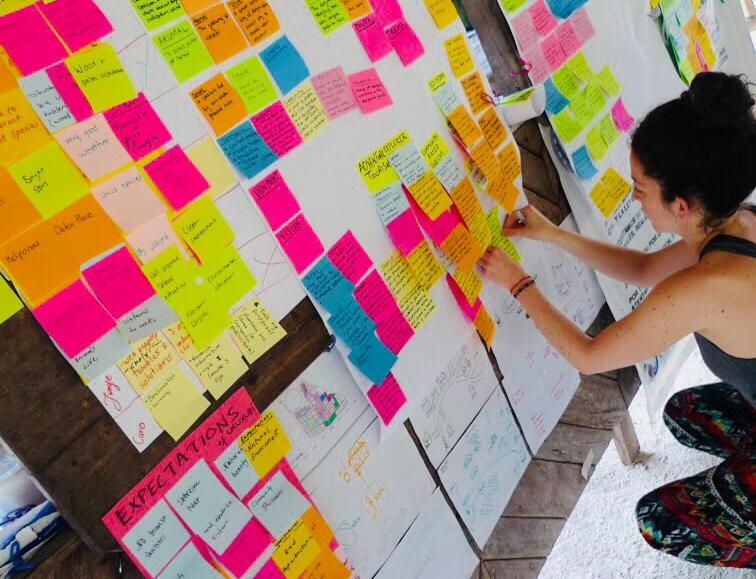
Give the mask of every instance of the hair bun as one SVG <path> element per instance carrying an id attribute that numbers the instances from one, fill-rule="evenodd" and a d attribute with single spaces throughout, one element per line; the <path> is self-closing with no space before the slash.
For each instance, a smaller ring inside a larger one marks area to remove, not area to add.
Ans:
<path id="1" fill-rule="evenodd" d="M 688 90 L 682 93 L 681 98 L 688 119 L 695 125 L 702 129 L 715 129 L 728 127 L 753 118 L 751 110 L 755 102 L 749 91 L 749 85 L 736 75 L 730 75 L 720 72 L 702 72 L 695 76 Z"/>

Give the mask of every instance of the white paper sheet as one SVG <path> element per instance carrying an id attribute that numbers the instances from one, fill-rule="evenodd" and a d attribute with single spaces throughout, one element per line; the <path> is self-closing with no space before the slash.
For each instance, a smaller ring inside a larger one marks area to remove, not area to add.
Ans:
<path id="1" fill-rule="evenodd" d="M 442 482 L 464 522 L 479 547 L 483 549 L 531 458 L 502 391 L 497 387 L 483 408 L 438 470 Z"/>

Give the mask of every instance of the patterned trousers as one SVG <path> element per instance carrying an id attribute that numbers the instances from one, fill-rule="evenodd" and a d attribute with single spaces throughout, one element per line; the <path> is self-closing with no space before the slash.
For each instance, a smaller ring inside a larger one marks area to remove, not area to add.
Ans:
<path id="1" fill-rule="evenodd" d="M 666 425 L 680 443 L 725 459 L 721 464 L 693 476 L 667 484 L 645 495 L 638 503 L 636 509 L 637 521 L 643 537 L 653 548 L 693 563 L 717 566 L 756 568 L 756 411 L 737 390 L 725 384 L 713 384 L 686 389 L 674 395 L 665 406 L 664 419 Z"/>

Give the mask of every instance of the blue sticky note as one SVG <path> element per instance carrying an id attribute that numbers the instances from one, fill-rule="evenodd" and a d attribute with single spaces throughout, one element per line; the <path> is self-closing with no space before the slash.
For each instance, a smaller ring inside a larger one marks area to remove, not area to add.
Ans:
<path id="1" fill-rule="evenodd" d="M 557 114 L 569 104 L 569 102 L 566 98 L 556 87 L 551 78 L 548 78 L 543 85 L 545 90 L 546 102 L 546 110 L 553 114 Z"/>
<path id="2" fill-rule="evenodd" d="M 289 40 L 287 36 L 283 36 L 267 48 L 260 52 L 260 56 L 263 62 L 284 95 L 294 88 L 309 76 L 309 70 L 299 53 Z"/>
<path id="3" fill-rule="evenodd" d="M 587 0 L 546 0 L 546 1 L 551 12 L 558 18 L 565 19 L 569 17 L 574 11 L 587 2 Z"/>
<path id="4" fill-rule="evenodd" d="M 225 155 L 238 171 L 246 178 L 251 178 L 270 165 L 278 159 L 262 138 L 255 130 L 250 122 L 245 122 L 227 133 L 218 139 L 218 143 Z"/>
<path id="5" fill-rule="evenodd" d="M 597 174 L 597 169 L 593 164 L 585 144 L 572 154 L 572 159 L 575 170 L 582 180 L 588 180 Z"/>
<path id="6" fill-rule="evenodd" d="M 355 287 L 330 261 L 327 257 L 323 256 L 302 279 L 302 283 L 311 295 L 327 310 L 332 314 L 336 313 L 343 304 L 351 298 Z"/>
<path id="7" fill-rule="evenodd" d="M 372 337 L 360 348 L 352 350 L 348 357 L 353 364 L 375 384 L 380 385 L 386 377 L 397 360 L 397 356 L 395 355 L 375 337 Z"/>
<path id="8" fill-rule="evenodd" d="M 327 322 L 335 334 L 345 342 L 350 349 L 358 349 L 362 347 L 370 340 L 375 338 L 374 333 L 376 325 L 367 315 L 359 304 L 353 297 L 349 296 L 348 298 L 343 300 L 341 305 L 332 316 L 328 318 Z"/>

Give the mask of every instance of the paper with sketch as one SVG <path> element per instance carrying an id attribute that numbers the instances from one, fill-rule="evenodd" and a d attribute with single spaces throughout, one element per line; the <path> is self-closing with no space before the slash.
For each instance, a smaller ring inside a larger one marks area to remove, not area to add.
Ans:
<path id="1" fill-rule="evenodd" d="M 484 547 L 530 460 L 529 454 L 503 392 L 497 387 L 478 415 L 438 470 L 442 482 L 469 531 L 480 548 Z"/>
<path id="2" fill-rule="evenodd" d="M 303 479 L 321 462 L 328 452 L 354 423 L 368 406 L 368 402 L 354 381 L 338 351 L 334 350 L 322 354 L 280 394 L 271 406 L 293 445 L 286 457 L 299 478 Z"/>
<path id="3" fill-rule="evenodd" d="M 453 512 L 447 503 L 440 489 L 436 489 L 417 518 L 390 557 L 374 579 L 417 578 L 465 578 L 470 577 L 478 564 L 478 557 L 470 546 Z"/>
<path id="4" fill-rule="evenodd" d="M 410 417 L 413 427 L 432 464 L 437 468 L 447 455 L 498 384 L 497 380 L 485 349 L 477 333 L 473 332 L 465 343 L 437 376 L 434 385 L 428 393 L 419 403 Z"/>
<path id="5" fill-rule="evenodd" d="M 389 556 L 394 547 L 423 507 L 435 486 L 406 430 L 400 429 L 380 445 L 379 440 L 380 422 L 371 411 L 366 411 L 344 436 L 329 454 L 303 482 L 314 503 L 333 530 L 339 543 L 347 554 L 349 563 L 359 577 L 372 577 Z"/>

